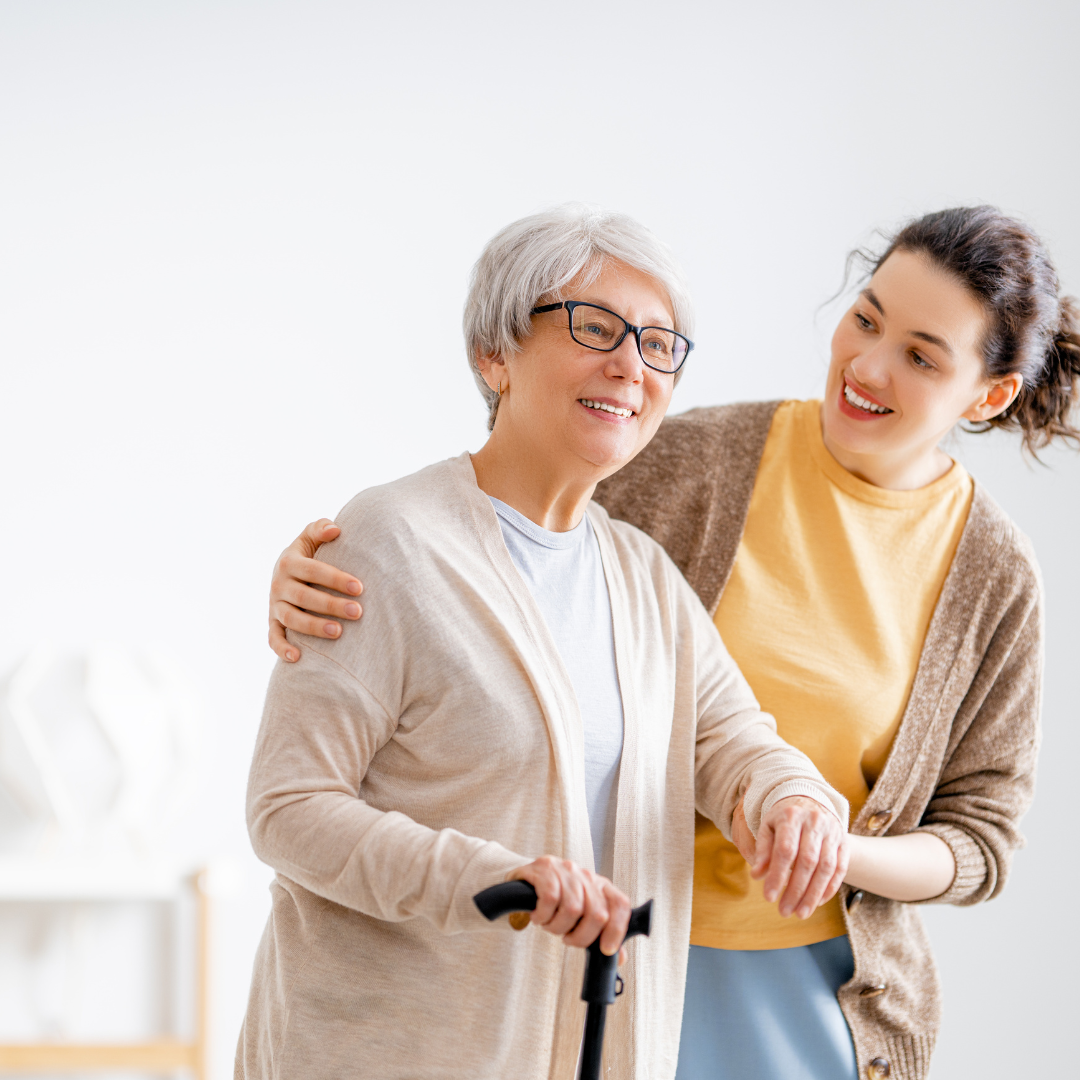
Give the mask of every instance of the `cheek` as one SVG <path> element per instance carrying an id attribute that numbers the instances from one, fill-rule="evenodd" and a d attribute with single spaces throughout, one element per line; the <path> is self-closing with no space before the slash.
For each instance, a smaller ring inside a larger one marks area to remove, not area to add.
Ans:
<path id="1" fill-rule="evenodd" d="M 841 323 L 833 334 L 831 345 L 831 356 L 833 365 L 847 360 L 858 354 L 858 344 L 854 334 L 846 323 Z"/>
<path id="2" fill-rule="evenodd" d="M 919 372 L 908 369 L 894 375 L 893 386 L 904 414 L 909 422 L 922 428 L 944 431 L 958 419 L 965 406 L 956 386 L 937 382 Z"/>
<path id="3" fill-rule="evenodd" d="M 672 376 L 664 376 L 650 371 L 646 374 L 644 386 L 644 395 L 645 403 L 650 413 L 656 414 L 658 418 L 662 418 L 670 403 L 674 386 L 674 380 Z"/>

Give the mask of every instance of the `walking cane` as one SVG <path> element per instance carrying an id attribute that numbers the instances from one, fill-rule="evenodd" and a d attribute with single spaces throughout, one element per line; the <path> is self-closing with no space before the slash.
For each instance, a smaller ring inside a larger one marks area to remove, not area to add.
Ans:
<path id="1" fill-rule="evenodd" d="M 623 980 L 618 974 L 618 952 L 610 956 L 601 953 L 598 937 L 588 948 L 584 981 L 581 997 L 588 1004 L 578 1080 L 599 1080 L 606 1014 L 606 1010 L 623 990 Z M 524 880 L 514 880 L 485 889 L 474 897 L 474 903 L 490 922 L 510 912 L 535 910 L 538 897 L 533 886 Z M 649 900 L 632 911 L 624 941 L 638 935 L 649 936 L 653 901 Z"/>

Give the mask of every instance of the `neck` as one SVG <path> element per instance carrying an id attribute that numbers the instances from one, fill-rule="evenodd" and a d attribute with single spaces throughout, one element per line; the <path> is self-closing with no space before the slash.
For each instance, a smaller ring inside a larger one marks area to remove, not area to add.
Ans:
<path id="1" fill-rule="evenodd" d="M 822 426 L 822 436 L 825 447 L 836 461 L 846 470 L 865 482 L 887 490 L 916 490 L 932 483 L 947 473 L 953 467 L 953 460 L 941 450 L 936 441 L 895 453 L 865 454 L 850 451 L 835 444 Z"/>
<path id="2" fill-rule="evenodd" d="M 600 476 L 594 467 L 583 476 L 581 468 L 568 467 L 545 456 L 539 448 L 517 447 L 506 437 L 499 437 L 497 428 L 483 448 L 471 456 L 478 486 L 488 495 L 505 503 L 541 527 L 556 532 L 570 531 L 579 524 Z"/>

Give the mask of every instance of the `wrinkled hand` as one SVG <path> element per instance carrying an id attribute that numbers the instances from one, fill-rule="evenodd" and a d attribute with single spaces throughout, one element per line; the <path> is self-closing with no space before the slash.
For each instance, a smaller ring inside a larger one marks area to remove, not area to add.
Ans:
<path id="1" fill-rule="evenodd" d="M 834 814 L 814 800 L 799 795 L 778 801 L 764 817 L 755 841 L 746 822 L 741 801 L 734 813 L 732 835 L 733 841 L 750 865 L 751 876 L 756 879 L 764 878 L 763 891 L 766 901 L 777 902 L 780 915 L 786 918 L 793 913 L 802 919 L 808 918 L 816 908 L 836 894 L 848 869 L 849 852 L 846 832 Z"/>
<path id="2" fill-rule="evenodd" d="M 620 948 L 627 931 L 632 907 L 628 898 L 607 879 L 570 861 L 550 856 L 545 856 L 514 871 L 507 880 L 525 880 L 533 885 L 537 893 L 537 905 L 529 920 L 545 931 L 562 937 L 565 944 L 585 948 L 599 937 L 601 951 L 609 956 L 619 950 L 619 964 L 625 961 L 625 951 Z"/>
<path id="3" fill-rule="evenodd" d="M 341 635 L 341 624 L 319 617 L 326 616 L 352 620 L 359 619 L 362 612 L 360 604 L 347 598 L 334 596 L 309 586 L 319 585 L 347 595 L 358 596 L 363 591 L 359 579 L 313 558 L 319 547 L 340 535 L 340 529 L 327 518 L 312 523 L 284 550 L 276 563 L 271 585 L 269 612 L 269 645 L 277 655 L 288 662 L 295 662 L 300 656 L 300 647 L 288 641 L 285 632 L 287 628 L 312 636 L 333 639 Z"/>

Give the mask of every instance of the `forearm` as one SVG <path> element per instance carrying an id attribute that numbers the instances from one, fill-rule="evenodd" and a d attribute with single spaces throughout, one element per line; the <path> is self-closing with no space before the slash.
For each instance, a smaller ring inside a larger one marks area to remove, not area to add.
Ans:
<path id="1" fill-rule="evenodd" d="M 528 861 L 496 844 L 451 829 L 433 830 L 402 814 L 382 812 L 345 793 L 279 791 L 255 799 L 250 809 L 250 834 L 257 856 L 285 876 L 326 899 L 383 920 L 395 922 L 422 916 L 446 933 L 484 926 L 476 917 L 470 896 Z"/>
<path id="2" fill-rule="evenodd" d="M 944 841 L 930 833 L 917 832 L 893 837 L 872 837 L 849 835 L 850 863 L 844 880 L 848 885 L 889 899 L 908 902 L 927 900 L 944 893 L 952 883 L 956 870 L 953 853 Z"/>

